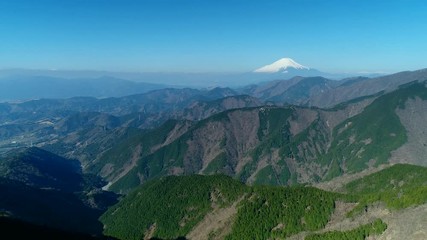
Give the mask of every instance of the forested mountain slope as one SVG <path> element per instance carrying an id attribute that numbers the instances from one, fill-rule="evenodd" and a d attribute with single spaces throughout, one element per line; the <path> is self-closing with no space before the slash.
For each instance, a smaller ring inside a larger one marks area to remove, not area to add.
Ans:
<path id="1" fill-rule="evenodd" d="M 402 124 L 397 112 L 405 108 L 405 103 L 414 99 L 424 99 L 427 92 L 424 83 L 414 83 L 400 87 L 397 91 L 378 96 L 364 98 L 329 109 L 303 108 L 294 106 L 286 107 L 269 106 L 254 108 L 248 108 L 226 111 L 201 121 L 191 127 L 179 137 L 154 151 L 144 151 L 133 159 L 135 166 L 112 186 L 113 190 L 120 191 L 130 189 L 149 179 L 165 175 L 181 175 L 197 173 L 203 174 L 222 173 L 232 176 L 245 182 L 259 184 L 287 185 L 298 183 L 310 183 L 334 178 L 343 174 L 357 172 L 389 162 L 392 153 L 406 144 L 408 131 Z M 424 162 L 419 154 L 410 162 Z M 112 157 L 125 163 L 131 160 L 128 158 Z M 132 157 L 133 149 L 126 149 L 125 153 Z M 132 146 L 124 142 L 123 145 Z"/>
<path id="2" fill-rule="evenodd" d="M 124 239 L 173 239 L 178 237 L 192 239 L 354 239 L 364 239 L 369 236 L 376 239 L 386 236 L 393 236 L 400 228 L 395 225 L 396 216 L 403 216 L 411 211 L 415 207 L 422 210 L 427 201 L 426 168 L 417 166 L 398 164 L 349 183 L 344 187 L 344 193 L 329 192 L 306 186 L 290 187 L 257 186 L 251 187 L 223 175 L 203 176 L 199 175 L 183 176 L 171 176 L 150 181 L 139 187 L 106 212 L 101 219 L 105 226 L 105 234 Z M 418 236 L 427 236 L 427 232 L 423 228 L 422 218 L 413 219 L 411 230 L 418 232 Z"/>

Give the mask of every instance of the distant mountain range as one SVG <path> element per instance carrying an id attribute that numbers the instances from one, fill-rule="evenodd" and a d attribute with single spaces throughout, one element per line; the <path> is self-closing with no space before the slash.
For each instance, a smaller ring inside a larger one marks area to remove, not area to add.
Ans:
<path id="1" fill-rule="evenodd" d="M 302 65 L 289 58 L 283 58 L 271 64 L 258 68 L 251 72 L 237 73 L 129 73 L 94 71 L 72 71 L 50 70 L 28 70 L 22 69 L 0 70 L 0 101 L 4 101 L 27 100 L 45 98 L 67 98 L 79 96 L 84 97 L 95 97 L 100 98 L 125 96 L 135 94 L 139 94 L 154 90 L 168 87 L 183 88 L 187 87 L 198 88 L 231 87 L 243 87 L 252 84 L 256 84 L 263 83 L 275 80 L 287 80 L 297 76 L 302 77 L 323 77 L 336 80 L 347 77 L 356 76 L 353 74 L 331 74 L 319 71 Z M 364 76 L 372 77 L 378 76 L 378 74 L 369 74 Z"/>

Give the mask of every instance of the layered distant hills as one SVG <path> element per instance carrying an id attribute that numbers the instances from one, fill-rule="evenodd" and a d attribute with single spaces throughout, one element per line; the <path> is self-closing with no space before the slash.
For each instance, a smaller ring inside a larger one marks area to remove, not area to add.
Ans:
<path id="1" fill-rule="evenodd" d="M 368 236 L 399 238 L 404 218 L 422 224 L 427 208 L 425 172 L 427 149 L 426 125 L 427 113 L 427 69 L 372 78 L 358 77 L 335 80 L 319 76 L 298 76 L 234 88 L 168 88 L 158 85 L 137 94 L 122 96 L 127 90 L 114 97 L 103 98 L 75 96 L 70 86 L 70 98 L 50 98 L 18 102 L 0 103 L 0 177 L 3 194 L 0 200 L 0 214 L 64 230 L 99 235 L 103 229 L 104 233 L 122 239 L 243 239 L 247 238 L 264 239 L 274 238 L 309 239 L 355 239 Z M 303 71 L 312 70 L 289 59 L 283 59 L 259 69 L 254 74 L 282 74 L 290 68 Z M 413 224 L 410 228 L 424 237 L 427 233 Z M 115 205 L 116 194 L 124 194 L 119 203 Z M 85 219 L 84 228 L 77 224 L 77 219 Z M 139 91 L 135 84 L 131 90 Z"/>
<path id="2" fill-rule="evenodd" d="M 193 88 L 202 88 L 209 89 L 217 87 L 242 87 L 254 84 L 264 83 L 273 80 L 288 80 L 294 77 L 323 77 L 336 80 L 348 77 L 360 76 L 357 74 L 331 74 L 319 71 L 302 65 L 289 58 L 282 58 L 272 63 L 249 72 L 235 73 L 166 73 L 162 72 L 156 73 L 125 73 L 119 72 L 85 71 L 45 70 L 12 69 L 6 70 L 0 70 L 0 101 L 25 101 L 37 99 L 48 98 L 93 97 L 99 98 L 119 97 L 136 94 L 140 94 L 159 89 L 170 87 L 184 88 L 188 87 Z M 378 74 L 366 74 L 362 76 L 369 77 L 378 76 Z"/>

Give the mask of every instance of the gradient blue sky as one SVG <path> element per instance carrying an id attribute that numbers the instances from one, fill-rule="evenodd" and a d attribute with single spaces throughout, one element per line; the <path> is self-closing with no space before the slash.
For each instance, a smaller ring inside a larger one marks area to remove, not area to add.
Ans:
<path id="1" fill-rule="evenodd" d="M 11 68 L 64 69 L 74 70 L 85 69 L 119 71 L 216 72 L 236 72 L 249 71 L 284 57 L 290 57 L 304 65 L 328 72 L 394 72 L 404 70 L 413 70 L 427 67 L 427 3 L 423 1 L 340 0 L 336 1 L 307 0 L 279 1 L 257 0 L 151 0 L 147 1 L 109 0 L 0 0 L 0 69 Z"/>

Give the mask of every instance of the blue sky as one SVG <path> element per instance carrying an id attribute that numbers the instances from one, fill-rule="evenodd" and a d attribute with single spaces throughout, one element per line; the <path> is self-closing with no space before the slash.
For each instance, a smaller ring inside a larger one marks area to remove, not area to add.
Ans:
<path id="1" fill-rule="evenodd" d="M 151 0 L 147 1 L 109 0 L 0 0 L 0 69 L 11 68 L 58 69 L 79 70 L 84 69 L 118 71 L 215 72 L 239 72 L 250 71 L 284 57 L 290 57 L 304 65 L 328 72 L 394 72 L 404 70 L 413 70 L 427 67 L 427 3 L 420 1 L 342 0 L 338 1 L 316 0 L 271 1 L 229 0 Z"/>

